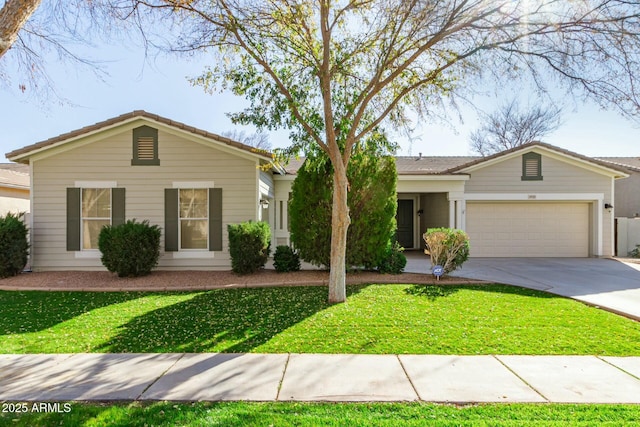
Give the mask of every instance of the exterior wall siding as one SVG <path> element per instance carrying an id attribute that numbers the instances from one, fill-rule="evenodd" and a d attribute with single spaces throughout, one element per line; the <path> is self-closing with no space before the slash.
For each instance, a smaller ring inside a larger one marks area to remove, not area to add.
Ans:
<path id="1" fill-rule="evenodd" d="M 615 200 L 614 204 L 615 214 L 618 217 L 640 217 L 640 172 L 632 172 L 628 178 L 616 180 L 615 187 Z"/>
<path id="2" fill-rule="evenodd" d="M 496 193 L 496 199 L 500 199 L 500 194 L 510 194 L 514 193 L 529 194 L 555 193 L 579 195 L 580 193 L 587 194 L 603 194 L 603 203 L 613 203 L 612 184 L 613 178 L 550 157 L 542 154 L 542 171 L 543 181 L 521 181 L 522 171 L 522 157 L 518 156 L 503 161 L 471 172 L 470 177 L 465 186 L 465 194 L 484 193 Z M 602 209 L 602 240 L 603 256 L 613 256 L 613 213 Z M 584 201 L 592 202 L 592 209 L 597 209 L 597 204 L 585 197 Z M 597 231 L 592 229 L 589 233 L 594 233 Z M 593 240 L 594 236 L 592 234 L 589 239 Z"/>
<path id="3" fill-rule="evenodd" d="M 212 252 L 213 258 L 204 259 L 190 258 L 175 259 L 172 253 L 165 253 L 163 247 L 164 235 L 161 244 L 161 254 L 158 269 L 230 269 L 230 260 L 228 252 L 227 224 L 256 219 L 256 162 L 164 132 L 159 132 L 159 150 L 160 166 L 131 166 L 132 152 L 132 134 L 130 128 L 116 135 L 45 158 L 33 161 L 33 201 L 34 205 L 33 226 L 34 251 L 32 261 L 34 270 L 83 269 L 104 270 L 99 259 L 77 259 L 75 253 L 66 251 L 66 214 L 65 193 L 67 187 L 74 187 L 76 181 L 116 181 L 118 186 L 126 189 L 126 199 L 125 210 L 127 219 L 147 220 L 164 228 L 164 188 L 172 188 L 173 182 L 186 181 L 214 182 L 214 187 L 223 189 L 223 252 Z"/>

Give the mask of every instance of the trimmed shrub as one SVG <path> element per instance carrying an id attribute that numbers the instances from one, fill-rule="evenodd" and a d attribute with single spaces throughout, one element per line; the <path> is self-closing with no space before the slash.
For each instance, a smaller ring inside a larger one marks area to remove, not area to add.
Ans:
<path id="1" fill-rule="evenodd" d="M 360 153 L 352 157 L 347 172 L 350 188 L 348 195 L 348 204 L 351 222 L 347 234 L 346 262 L 347 268 L 352 267 L 376 268 L 385 255 L 386 250 L 395 235 L 396 223 L 395 219 L 397 204 L 396 184 L 397 176 L 394 158 Z M 291 239 L 301 259 L 318 266 L 330 267 L 332 202 L 333 188 L 333 167 L 325 155 L 307 158 L 292 185 L 292 196 L 289 207 Z"/>
<path id="2" fill-rule="evenodd" d="M 119 225 L 103 227 L 99 235 L 98 246 L 102 254 L 101 260 L 104 266 L 111 272 L 117 273 L 119 277 L 136 277 L 146 275 L 157 265 L 160 253 L 160 246 L 161 228 L 156 225 L 149 225 L 149 221 L 138 222 L 134 219 Z"/>
<path id="3" fill-rule="evenodd" d="M 406 257 L 403 253 L 404 249 L 398 242 L 394 242 L 394 244 L 388 246 L 382 259 L 378 266 L 378 272 L 383 273 L 398 274 L 402 273 L 407 263 Z"/>
<path id="4" fill-rule="evenodd" d="M 28 231 L 26 226 L 22 220 L 24 214 L 16 214 L 9 213 L 4 217 L 0 217 L 0 278 L 14 276 L 21 272 L 26 265 L 28 260 L 28 252 L 29 246 L 27 238 Z"/>
<path id="5" fill-rule="evenodd" d="M 246 274 L 253 273 L 265 266 L 270 252 L 270 246 L 271 232 L 268 223 L 262 222 L 247 221 L 239 224 L 228 224 L 229 249 L 233 272 L 240 274 Z"/>
<path id="6" fill-rule="evenodd" d="M 469 239 L 467 234 L 462 230 L 446 228 L 430 228 L 423 236 L 426 246 L 425 253 L 430 255 L 432 267 L 438 265 L 442 266 L 446 275 L 461 266 L 468 258 L 469 254 Z"/>
<path id="7" fill-rule="evenodd" d="M 280 272 L 284 272 L 299 271 L 301 266 L 300 262 L 300 258 L 296 251 L 294 251 L 291 247 L 284 245 L 276 246 L 276 250 L 274 254 L 274 266 L 276 271 Z"/>

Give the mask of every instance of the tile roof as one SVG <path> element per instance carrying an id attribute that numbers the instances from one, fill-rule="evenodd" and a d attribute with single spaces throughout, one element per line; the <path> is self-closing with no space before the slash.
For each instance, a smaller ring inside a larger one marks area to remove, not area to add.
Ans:
<path id="1" fill-rule="evenodd" d="M 452 168 L 469 162 L 478 158 L 477 157 L 467 156 L 396 156 L 396 167 L 399 175 L 424 175 L 441 174 L 445 173 Z M 304 162 L 305 157 L 291 158 L 285 168 L 287 174 L 296 174 Z"/>
<path id="2" fill-rule="evenodd" d="M 24 189 L 29 189 L 30 185 L 29 166 L 15 163 L 0 163 L 0 187 L 6 187 Z"/>
<path id="3" fill-rule="evenodd" d="M 264 157 L 266 161 L 272 158 L 271 153 L 260 150 L 225 137 L 175 121 L 141 110 L 136 110 L 131 112 L 66 133 L 60 135 L 13 151 L 6 154 L 6 157 L 10 159 L 25 155 L 31 152 L 40 150 L 72 138 L 78 137 L 88 133 L 94 132 L 136 118 L 145 118 L 177 128 L 206 138 L 213 139 L 224 144 Z"/>
<path id="4" fill-rule="evenodd" d="M 621 166 L 637 172 L 640 171 L 640 157 L 597 157 L 596 159 L 619 166 Z"/>
<path id="5" fill-rule="evenodd" d="M 598 165 L 602 167 L 614 170 L 620 172 L 627 173 L 627 169 L 621 166 L 595 158 L 582 155 L 553 145 L 537 141 L 533 141 L 492 155 L 484 157 L 479 157 L 465 164 L 460 165 L 448 170 L 449 173 L 457 172 L 477 164 L 494 159 L 531 147 L 538 146 L 571 157 Z"/>

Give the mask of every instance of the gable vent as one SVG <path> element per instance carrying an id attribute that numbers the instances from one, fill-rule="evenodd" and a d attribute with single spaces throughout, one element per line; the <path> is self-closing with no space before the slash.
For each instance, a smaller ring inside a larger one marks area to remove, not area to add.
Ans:
<path id="1" fill-rule="evenodd" d="M 154 151 L 154 137 L 140 136 L 137 141 L 137 158 L 140 160 L 152 160 L 155 158 Z"/>
<path id="2" fill-rule="evenodd" d="M 533 177 L 538 176 L 539 164 L 538 159 L 526 159 L 525 162 L 525 176 L 529 177 Z"/>

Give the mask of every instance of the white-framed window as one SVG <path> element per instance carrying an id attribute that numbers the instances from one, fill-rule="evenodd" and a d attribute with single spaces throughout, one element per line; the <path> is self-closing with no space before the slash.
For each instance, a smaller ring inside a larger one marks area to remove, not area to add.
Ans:
<path id="1" fill-rule="evenodd" d="M 178 190 L 179 198 L 179 234 L 180 250 L 209 250 L 209 213 L 208 188 L 181 188 Z"/>
<path id="2" fill-rule="evenodd" d="M 101 229 L 106 225 L 111 225 L 112 213 L 112 199 L 111 188 L 81 188 L 81 234 L 82 250 L 89 250 L 98 249 L 98 239 Z"/>

